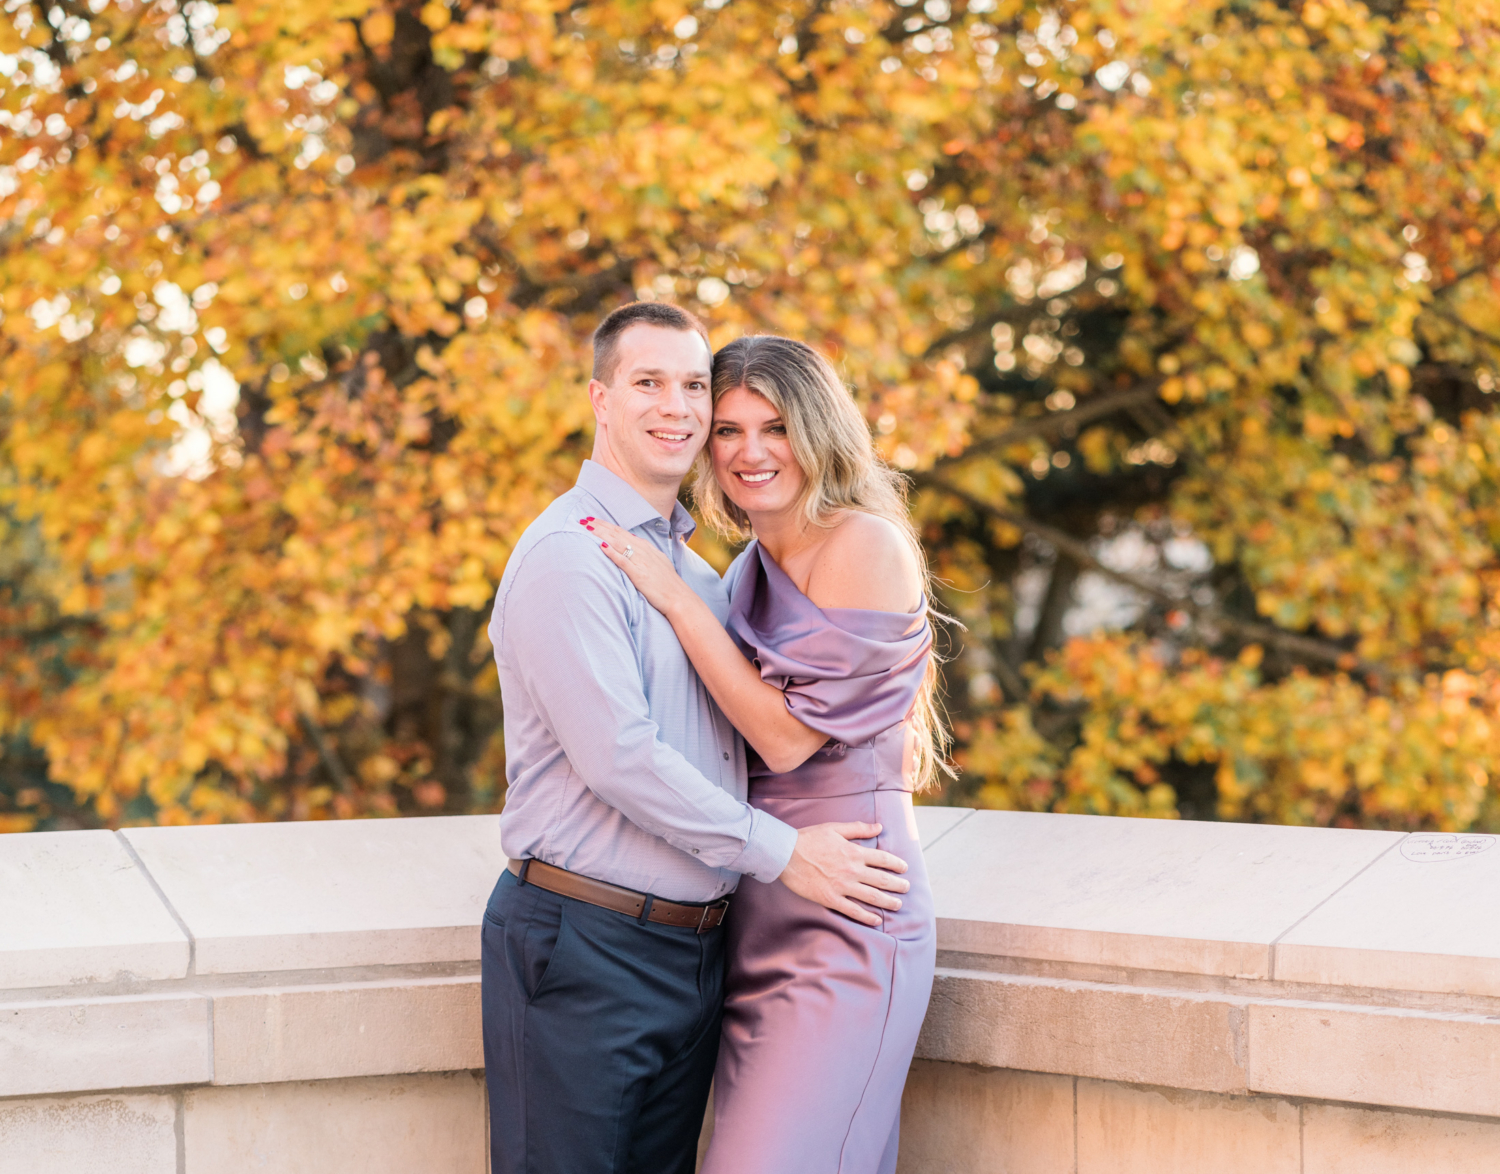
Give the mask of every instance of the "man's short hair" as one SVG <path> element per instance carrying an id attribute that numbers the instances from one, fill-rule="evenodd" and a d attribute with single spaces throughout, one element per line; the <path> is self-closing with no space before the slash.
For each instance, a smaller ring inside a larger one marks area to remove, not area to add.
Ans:
<path id="1" fill-rule="evenodd" d="M 638 301 L 619 307 L 606 316 L 592 335 L 593 359 L 592 378 L 608 384 L 615 374 L 619 337 L 631 326 L 642 323 L 672 329 L 695 332 L 702 338 L 711 356 L 712 346 L 704 323 L 691 313 L 677 306 L 662 302 Z"/>

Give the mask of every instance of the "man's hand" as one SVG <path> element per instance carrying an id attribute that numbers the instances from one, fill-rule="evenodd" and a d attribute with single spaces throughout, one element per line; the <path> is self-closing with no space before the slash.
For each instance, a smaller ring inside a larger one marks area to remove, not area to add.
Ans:
<path id="1" fill-rule="evenodd" d="M 880 824 L 855 822 L 822 824 L 798 830 L 797 846 L 779 879 L 795 893 L 868 926 L 879 927 L 882 918 L 863 905 L 891 911 L 899 910 L 902 903 L 894 894 L 908 892 L 911 883 L 899 875 L 907 870 L 907 863 L 889 852 L 858 846 L 850 841 L 876 838 L 882 829 Z"/>

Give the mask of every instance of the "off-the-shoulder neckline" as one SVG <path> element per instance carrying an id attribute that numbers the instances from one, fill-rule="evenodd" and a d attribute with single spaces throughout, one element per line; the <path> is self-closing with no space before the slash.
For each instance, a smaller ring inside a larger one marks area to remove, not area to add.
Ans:
<path id="1" fill-rule="evenodd" d="M 812 601 L 757 540 L 752 540 L 752 545 L 763 566 L 768 568 L 785 583 L 795 595 L 817 611 L 826 615 L 843 614 L 888 617 L 913 621 L 923 616 L 927 607 L 925 592 L 920 596 L 917 608 L 909 612 L 901 612 L 878 609 L 846 608 L 824 608 Z"/>

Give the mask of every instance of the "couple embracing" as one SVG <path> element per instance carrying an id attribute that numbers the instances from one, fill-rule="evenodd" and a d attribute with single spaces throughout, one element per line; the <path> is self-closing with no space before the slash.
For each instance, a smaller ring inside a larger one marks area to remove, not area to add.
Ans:
<path id="1" fill-rule="evenodd" d="M 931 989 L 935 954 L 934 918 L 912 812 L 911 791 L 936 765 L 942 734 L 935 708 L 927 575 L 898 476 L 877 458 L 862 416 L 828 362 L 799 341 L 744 336 L 713 355 L 702 323 L 672 305 L 639 302 L 614 311 L 596 330 L 590 396 L 597 424 L 592 461 L 522 535 L 502 576 L 490 625 L 503 697 L 508 786 L 501 838 L 510 862 L 491 896 L 483 923 L 483 1006 L 493 1174 L 691 1174 L 711 1081 L 716 1117 L 704 1174 L 890 1174 L 895 1170 L 901 1093 Z M 730 536 L 755 538 L 721 579 L 685 544 L 695 528 L 677 493 L 696 464 L 694 495 L 704 519 Z"/>

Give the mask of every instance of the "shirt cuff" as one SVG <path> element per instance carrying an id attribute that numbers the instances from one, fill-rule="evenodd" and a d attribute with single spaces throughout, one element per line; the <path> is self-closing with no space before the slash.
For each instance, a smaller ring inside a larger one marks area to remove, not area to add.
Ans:
<path id="1" fill-rule="evenodd" d="M 797 842 L 797 829 L 757 809 L 752 808 L 750 832 L 744 848 L 738 857 L 729 867 L 742 875 L 763 883 L 768 883 L 779 877 L 789 863 Z"/>

